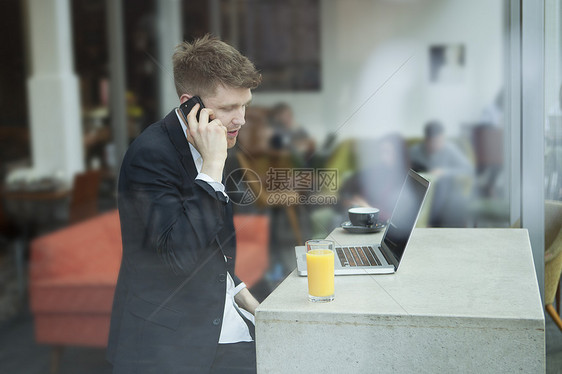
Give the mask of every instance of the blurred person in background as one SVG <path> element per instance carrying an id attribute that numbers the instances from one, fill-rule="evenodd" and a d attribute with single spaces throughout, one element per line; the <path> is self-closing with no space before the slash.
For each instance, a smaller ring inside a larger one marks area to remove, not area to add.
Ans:
<path id="1" fill-rule="evenodd" d="M 342 187 L 340 194 L 342 201 L 342 211 L 345 215 L 349 208 L 359 206 L 370 206 L 380 209 L 380 220 L 385 221 L 390 218 L 399 193 L 410 166 L 408 151 L 405 141 L 400 134 L 389 134 L 376 141 L 373 147 L 368 147 L 368 153 L 374 152 L 377 154 L 359 155 L 360 157 L 375 161 L 349 178 Z"/>
<path id="2" fill-rule="evenodd" d="M 409 169 L 409 162 L 408 149 L 402 135 L 393 133 L 374 140 L 354 140 L 354 147 L 355 157 L 366 161 L 364 165 L 347 177 L 343 177 L 342 184 L 338 192 L 337 204 L 330 206 L 322 206 L 311 213 L 311 220 L 314 238 L 325 238 L 335 227 L 339 227 L 343 222 L 348 220 L 348 209 L 354 207 L 375 207 L 380 209 L 379 221 L 384 222 L 390 218 L 400 190 Z"/>
<path id="3" fill-rule="evenodd" d="M 415 171 L 427 174 L 433 183 L 433 195 L 429 225 L 438 227 L 442 226 L 461 227 L 466 226 L 467 214 L 467 202 L 459 181 L 471 181 L 474 173 L 472 164 L 455 143 L 446 140 L 443 124 L 437 121 L 431 121 L 425 125 L 423 141 L 413 145 L 410 150 L 410 160 Z"/>
<path id="4" fill-rule="evenodd" d="M 562 85 L 561 83 L 558 93 L 558 99 L 553 103 L 549 107 L 547 112 L 545 128 L 545 134 L 547 142 L 547 145 L 555 144 L 557 142 L 556 135 L 560 136 L 559 132 L 562 130 L 558 127 L 562 127 Z"/>
<path id="5" fill-rule="evenodd" d="M 484 108 L 481 115 L 480 122 L 499 127 L 503 126 L 504 116 L 504 93 L 502 88 L 496 96 L 492 102 Z"/>
<path id="6" fill-rule="evenodd" d="M 252 97 L 251 90 L 258 86 L 262 78 L 249 60 L 228 44 L 207 35 L 190 43 L 184 42 L 177 47 L 173 59 L 175 85 L 181 104 L 198 95 L 206 107 L 196 116 L 198 104 L 185 116 L 177 109 L 172 110 L 165 118 L 151 125 L 135 139 L 128 149 L 121 167 L 118 186 L 118 205 L 122 232 L 123 256 L 115 293 L 107 355 L 115 373 L 252 373 L 256 372 L 253 315 L 258 303 L 235 274 L 236 244 L 231 202 L 221 181 L 228 149 L 235 145 L 238 133 L 245 122 L 245 109 Z"/>
<path id="7" fill-rule="evenodd" d="M 562 200 L 562 172 L 559 171 L 562 160 L 562 83 L 559 88 L 557 100 L 550 105 L 547 113 L 545 127 L 545 156 L 546 198 L 556 200 Z"/>
<path id="8" fill-rule="evenodd" d="M 270 146 L 273 151 L 289 151 L 292 156 L 296 166 L 307 166 L 315 150 L 315 143 L 305 129 L 297 125 L 295 120 L 293 111 L 289 105 L 285 103 L 279 103 L 270 110 L 269 120 L 273 130 L 270 140 Z"/>

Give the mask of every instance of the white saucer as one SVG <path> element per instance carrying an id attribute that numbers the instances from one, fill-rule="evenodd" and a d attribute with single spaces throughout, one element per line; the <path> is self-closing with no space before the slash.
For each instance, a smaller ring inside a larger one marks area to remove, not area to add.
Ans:
<path id="1" fill-rule="evenodd" d="M 387 227 L 385 223 L 377 223 L 376 225 L 368 227 L 364 226 L 356 226 L 352 225 L 350 221 L 346 221 L 341 224 L 341 227 L 347 231 L 353 233 L 359 233 L 363 234 L 368 233 L 374 233 L 379 232 Z"/>

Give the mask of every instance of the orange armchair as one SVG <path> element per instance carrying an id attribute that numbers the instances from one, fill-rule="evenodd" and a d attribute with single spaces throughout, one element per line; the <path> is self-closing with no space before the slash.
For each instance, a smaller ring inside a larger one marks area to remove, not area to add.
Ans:
<path id="1" fill-rule="evenodd" d="M 49 344 L 55 347 L 51 371 L 56 372 L 62 352 L 62 346 L 74 345 L 96 347 L 105 347 L 107 342 L 112 304 L 122 253 L 121 237 L 118 211 L 110 212 L 35 239 L 31 244 L 30 273 L 29 289 L 31 310 L 34 316 L 35 338 L 38 343 Z M 269 221 L 267 216 L 259 215 L 235 215 L 234 220 L 237 237 L 236 273 L 249 288 L 261 279 L 269 266 L 268 248 L 269 238 Z"/>
<path id="2" fill-rule="evenodd" d="M 258 282 L 263 277 L 269 266 L 269 218 L 265 215 L 234 215 L 234 222 L 237 238 L 237 251 L 235 267 L 237 276 L 250 288 Z"/>
<path id="3" fill-rule="evenodd" d="M 36 342 L 57 345 L 77 345 L 99 347 L 105 347 L 108 336 L 108 329 L 115 287 L 122 254 L 119 218 L 116 210 L 61 230 L 37 238 L 31 244 L 30 275 L 29 289 L 31 310 L 34 316 Z"/>

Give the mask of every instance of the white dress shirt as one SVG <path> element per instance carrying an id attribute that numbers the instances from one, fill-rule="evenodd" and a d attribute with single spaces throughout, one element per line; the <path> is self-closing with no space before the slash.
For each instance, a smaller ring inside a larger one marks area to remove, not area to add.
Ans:
<path id="1" fill-rule="evenodd" d="M 254 316 L 250 313 L 243 309 L 239 308 L 234 299 L 235 295 L 247 286 L 242 281 L 236 288 L 231 274 L 227 272 L 226 286 L 225 305 L 223 316 L 223 321 L 219 340 L 219 344 L 225 344 L 241 342 L 249 342 L 253 341 L 247 325 L 240 315 L 240 313 L 255 324 Z M 208 183 L 216 191 L 222 192 L 228 200 L 229 198 L 225 191 L 225 188 L 223 184 L 214 180 L 208 175 L 201 172 L 203 160 L 200 154 L 191 143 L 188 142 L 191 152 L 198 174 L 196 179 L 202 180 Z M 187 140 L 187 127 L 179 113 L 176 110 L 176 114 L 181 125 Z"/>

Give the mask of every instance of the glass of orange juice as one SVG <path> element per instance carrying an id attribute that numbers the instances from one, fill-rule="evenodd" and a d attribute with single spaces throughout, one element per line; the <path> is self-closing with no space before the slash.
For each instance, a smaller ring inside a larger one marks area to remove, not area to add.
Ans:
<path id="1" fill-rule="evenodd" d="M 306 242 L 306 248 L 308 287 L 309 300 L 313 302 L 328 302 L 334 300 L 334 243 L 329 240 L 310 240 Z"/>

